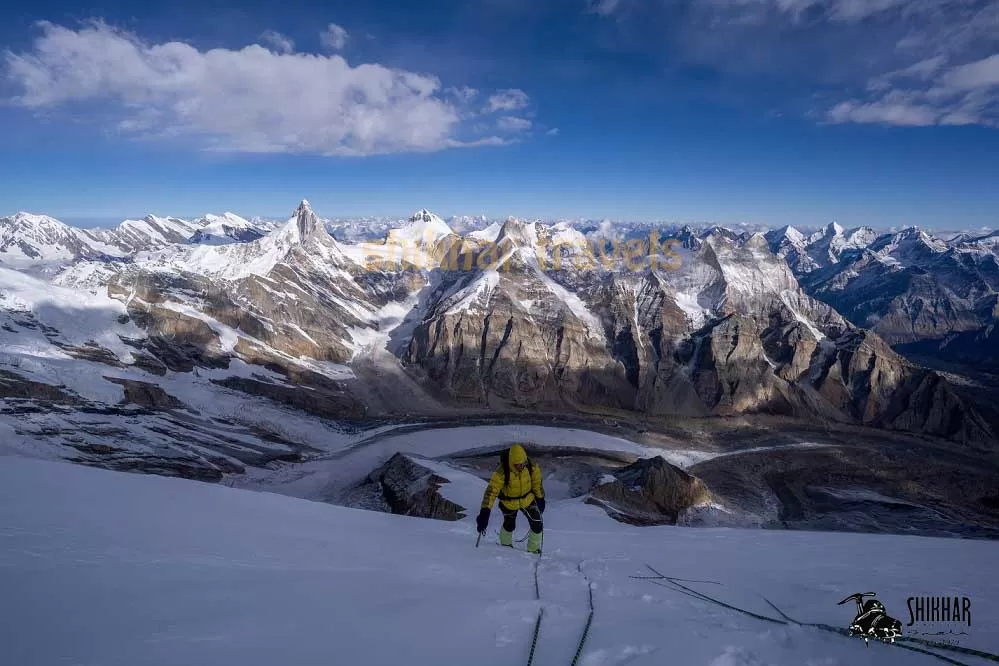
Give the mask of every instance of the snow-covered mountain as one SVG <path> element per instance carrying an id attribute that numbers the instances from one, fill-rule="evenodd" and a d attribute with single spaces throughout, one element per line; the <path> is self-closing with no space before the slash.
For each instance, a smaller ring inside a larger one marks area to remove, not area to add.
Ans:
<path id="1" fill-rule="evenodd" d="M 265 231 L 230 213 L 220 216 L 209 215 L 190 222 L 179 218 L 149 215 L 139 220 L 125 220 L 115 228 L 85 230 L 67 225 L 54 218 L 22 212 L 10 217 L 0 218 L 0 263 L 19 268 L 70 265 L 80 261 L 108 261 L 128 259 L 139 252 L 155 250 L 187 242 L 214 244 L 229 242 L 245 242 L 260 237 Z"/>
<path id="2" fill-rule="evenodd" d="M 772 251 L 785 259 L 810 295 L 831 305 L 855 325 L 870 328 L 903 352 L 916 354 L 921 361 L 937 360 L 969 366 L 984 363 L 985 367 L 999 369 L 990 330 L 997 323 L 999 276 L 999 234 L 956 234 L 945 240 L 915 226 L 880 236 L 867 226 L 848 231 L 833 223 L 808 237 L 790 226 L 766 234 Z M 964 344 L 951 346 L 959 338 Z"/>
<path id="3" fill-rule="evenodd" d="M 104 241 L 122 249 L 125 253 L 130 253 L 161 248 L 173 244 L 187 242 L 200 226 L 196 223 L 173 217 L 160 217 L 150 214 L 139 220 L 125 220 L 114 229 L 106 230 L 96 230 L 92 233 Z"/>
<path id="4" fill-rule="evenodd" d="M 439 216 L 425 209 L 421 209 L 412 215 L 406 223 L 390 231 L 386 243 L 396 243 L 402 245 L 411 245 L 423 248 L 433 247 L 449 236 L 453 236 L 454 232 L 446 222 Z"/>
<path id="5" fill-rule="evenodd" d="M 953 427 L 922 413 L 920 402 L 927 391 L 938 393 L 944 412 L 962 411 L 966 406 L 936 375 L 910 365 L 874 335 L 850 325 L 830 307 L 806 295 L 785 262 L 771 252 L 762 234 L 743 236 L 724 229 L 708 230 L 694 250 L 675 245 L 671 264 L 649 271 L 652 256 L 624 257 L 585 245 L 554 263 L 552 237 L 567 230 L 510 219 L 499 232 L 494 246 L 464 245 L 456 265 L 477 267 L 445 273 L 425 291 L 404 361 L 419 368 L 448 399 L 480 405 L 511 405 L 547 409 L 599 404 L 601 408 L 704 416 L 755 411 L 815 415 L 887 425 L 911 422 L 935 432 Z M 977 415 L 963 424 L 972 428 L 958 437 L 992 437 Z"/>
<path id="6" fill-rule="evenodd" d="M 814 283 L 811 297 L 787 263 L 771 251 L 773 237 L 721 228 L 698 230 L 687 227 L 622 238 L 587 232 L 570 222 L 509 221 L 462 236 L 431 211 L 421 210 L 376 241 L 349 243 L 333 239 L 324 220 L 304 200 L 287 221 L 252 241 L 209 242 L 216 232 L 253 226 L 231 215 L 184 222 L 191 236 L 163 245 L 168 236 L 142 241 L 162 246 L 108 258 L 66 255 L 68 265 L 52 281 L 31 283 L 34 294 L 52 287 L 52 297 L 4 301 L 3 369 L 16 375 L 16 395 L 57 396 L 63 403 L 113 410 L 127 397 L 174 405 L 157 391 L 206 397 L 223 390 L 332 418 L 529 409 L 565 414 L 592 412 L 656 419 L 762 413 L 924 433 L 987 449 L 999 422 L 965 385 L 907 362 L 874 333 L 857 325 L 855 309 L 838 310 L 815 297 L 826 283 Z M 911 243 L 902 238 L 860 252 L 859 257 L 918 256 Z M 987 268 L 988 252 L 929 246 L 927 251 Z M 145 228 L 174 229 L 177 239 L 186 233 L 175 218 L 153 218 Z M 24 294 L 23 273 L 0 274 L 10 294 Z M 971 295 L 979 282 L 950 277 Z M 83 321 L 103 322 L 71 331 L 76 312 Z M 887 273 L 898 272 L 891 261 L 872 259 Z M 831 267 L 807 274 L 821 279 Z M 802 240 L 784 229 L 788 242 Z"/>
<path id="7" fill-rule="evenodd" d="M 208 214 L 190 223 L 197 228 L 189 239 L 190 243 L 218 245 L 239 242 L 245 243 L 256 240 L 272 230 L 255 226 L 250 222 L 230 212 L 227 212 L 220 216 Z"/>
<path id="8" fill-rule="evenodd" d="M 930 265 L 949 249 L 947 244 L 917 227 L 909 227 L 897 233 L 882 236 L 868 246 L 871 251 L 884 258 L 889 258 L 897 263 L 902 267 L 914 266 L 921 267 Z"/>
<path id="9" fill-rule="evenodd" d="M 981 330 L 995 323 L 997 295 L 999 291 L 999 256 L 989 249 L 987 240 L 981 244 L 959 241 L 950 245 L 915 226 L 893 234 L 883 235 L 860 252 L 845 256 L 840 262 L 810 273 L 803 281 L 810 294 L 831 304 L 853 322 L 872 328 L 892 344 L 924 343 L 930 341 L 941 341 L 951 334 Z"/>
<path id="10" fill-rule="evenodd" d="M 0 217 L 0 265 L 17 268 L 26 268 L 42 265 L 63 265 L 81 260 L 96 260 L 104 258 L 120 258 L 126 254 L 119 246 L 106 240 L 99 232 L 93 232 L 72 227 L 48 216 L 20 212 L 10 217 Z"/>
<path id="11" fill-rule="evenodd" d="M 768 232 L 766 237 L 772 251 L 786 260 L 796 274 L 800 276 L 836 263 L 852 252 L 860 251 L 869 246 L 878 238 L 878 234 L 870 227 L 860 227 L 848 231 L 833 221 L 821 230 L 807 236 L 792 226 L 787 226 Z"/>

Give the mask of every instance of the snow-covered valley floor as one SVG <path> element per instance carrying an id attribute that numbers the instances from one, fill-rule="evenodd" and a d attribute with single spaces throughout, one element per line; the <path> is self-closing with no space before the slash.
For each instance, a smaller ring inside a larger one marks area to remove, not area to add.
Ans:
<path id="1" fill-rule="evenodd" d="M 553 502 L 546 513 L 545 553 L 540 559 L 496 546 L 497 511 L 482 546 L 475 548 L 474 517 L 450 523 L 345 508 L 283 496 L 176 479 L 118 473 L 55 462 L 0 456 L 0 663 L 16 665 L 194 665 L 471 664 L 482 666 L 526 664 L 539 607 L 545 609 L 534 664 L 570 665 L 588 612 L 587 584 L 592 581 L 594 618 L 580 662 L 581 666 L 629 665 L 740 666 L 775 664 L 802 666 L 925 664 L 944 663 L 935 657 L 804 627 L 759 620 L 652 581 L 628 578 L 649 574 L 646 563 L 671 576 L 714 582 L 684 584 L 755 614 L 778 617 L 760 594 L 797 620 L 846 627 L 854 609 L 836 603 L 853 592 L 876 591 L 892 615 L 907 622 L 906 597 L 926 595 L 968 596 L 973 602 L 973 623 L 960 638 L 962 646 L 999 653 L 999 542 L 897 536 L 731 529 L 637 528 L 615 522 L 598 509 L 570 499 Z M 949 653 L 956 664 L 989 663 L 976 657 Z M 482 490 L 468 485 L 448 490 L 463 495 Z M 538 568 L 540 603 L 535 597 L 535 564 Z"/>

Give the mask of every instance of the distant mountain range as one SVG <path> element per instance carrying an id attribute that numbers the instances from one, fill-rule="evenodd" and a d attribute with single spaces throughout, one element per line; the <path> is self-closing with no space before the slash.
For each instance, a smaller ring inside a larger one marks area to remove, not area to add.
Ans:
<path id="1" fill-rule="evenodd" d="M 305 200 L 283 224 L 251 221 L 229 213 L 190 220 L 149 216 L 104 231 L 83 231 L 48 217 L 23 213 L 0 219 L 0 366 L 7 393 L 111 409 L 121 398 L 121 382 L 130 382 L 130 398 L 181 406 L 186 396 L 221 389 L 257 396 L 332 418 L 452 412 L 457 409 L 639 414 L 662 418 L 776 414 L 822 422 L 852 423 L 942 437 L 976 448 L 994 449 L 999 423 L 990 391 L 960 372 L 962 363 L 978 372 L 996 362 L 999 235 L 960 235 L 944 241 L 916 228 L 886 234 L 831 225 L 810 235 L 789 227 L 765 233 L 719 228 L 626 226 L 592 223 L 464 219 L 454 226 L 425 208 L 377 233 L 361 233 L 349 223 L 321 219 Z M 914 363 L 903 354 L 946 361 L 946 372 Z"/>

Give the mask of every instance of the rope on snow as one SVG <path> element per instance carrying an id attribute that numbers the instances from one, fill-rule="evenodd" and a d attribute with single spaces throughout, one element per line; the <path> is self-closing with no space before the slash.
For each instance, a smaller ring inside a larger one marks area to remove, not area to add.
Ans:
<path id="1" fill-rule="evenodd" d="M 792 625 L 815 628 L 832 633 L 849 637 L 849 630 L 820 623 L 803 623 L 791 618 L 765 597 L 761 597 L 784 619 L 777 619 L 757 614 L 721 601 L 681 584 L 681 579 L 666 576 L 646 563 L 646 567 L 656 574 L 656 577 L 631 577 L 649 581 L 660 586 L 709 602 L 763 621 L 786 625 Z M 978 657 L 999 663 L 999 656 L 983 651 L 914 638 L 904 637 L 896 639 L 895 646 L 900 648 L 933 656 L 942 661 L 957 666 L 969 666 L 950 657 L 913 645 L 899 644 L 899 640 L 941 650 Z M 665 580 L 675 587 L 664 585 L 658 580 Z M 701 581 L 707 583 L 713 583 L 713 581 Z"/>

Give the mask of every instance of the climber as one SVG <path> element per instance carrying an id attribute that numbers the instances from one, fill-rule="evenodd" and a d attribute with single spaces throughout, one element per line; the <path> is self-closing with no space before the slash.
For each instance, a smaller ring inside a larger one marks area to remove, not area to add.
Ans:
<path id="1" fill-rule="evenodd" d="M 540 467 L 529 458 L 521 444 L 515 444 L 501 454 L 500 464 L 492 475 L 484 494 L 481 510 L 477 518 L 477 530 L 482 535 L 487 528 L 492 505 L 498 497 L 500 509 L 503 514 L 503 523 L 500 532 L 500 545 L 512 547 L 513 537 L 518 511 L 523 511 L 529 523 L 530 531 L 528 537 L 527 552 L 540 554 L 543 528 L 542 517 L 545 507 L 544 492 Z"/>

